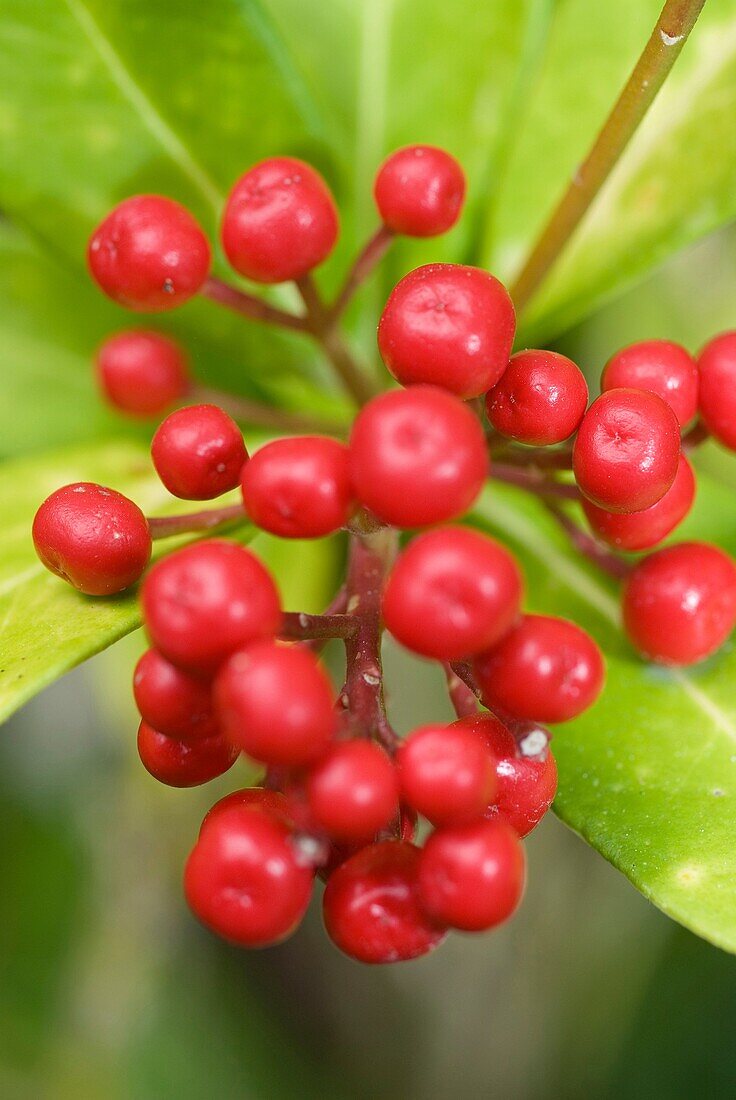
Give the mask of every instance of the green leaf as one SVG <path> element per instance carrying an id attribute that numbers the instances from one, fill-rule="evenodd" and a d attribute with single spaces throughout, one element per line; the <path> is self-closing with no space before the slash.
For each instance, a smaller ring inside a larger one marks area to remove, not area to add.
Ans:
<path id="1" fill-rule="evenodd" d="M 479 510 L 480 520 L 518 554 L 526 574 L 530 609 L 571 618 L 589 630 L 605 651 L 608 683 L 598 703 L 581 718 L 555 728 L 554 749 L 561 775 L 555 808 L 560 817 L 620 870 L 658 907 L 714 944 L 736 953 L 736 850 L 733 839 L 736 828 L 736 699 L 732 688 L 736 674 L 736 651 L 731 643 L 705 664 L 686 670 L 664 670 L 639 661 L 622 634 L 615 585 L 571 549 L 565 537 L 536 501 L 494 485 Z M 715 541 L 736 552 L 731 494 L 703 476 L 696 507 L 677 535 Z"/>

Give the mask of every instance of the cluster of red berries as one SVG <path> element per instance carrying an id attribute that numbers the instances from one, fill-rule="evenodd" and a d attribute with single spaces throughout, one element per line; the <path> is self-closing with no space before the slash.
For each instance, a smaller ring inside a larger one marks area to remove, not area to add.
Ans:
<path id="1" fill-rule="evenodd" d="M 514 557 L 494 539 L 456 522 L 470 509 L 493 470 L 545 498 L 579 496 L 595 537 L 618 551 L 648 550 L 667 536 L 689 511 L 696 486 L 681 434 L 697 414 L 714 437 L 736 449 L 736 333 L 718 337 L 695 361 L 679 346 L 659 340 L 637 345 L 616 354 L 603 371 L 602 395 L 589 406 L 584 375 L 570 359 L 547 350 L 513 352 L 514 307 L 503 285 L 486 271 L 455 264 L 431 264 L 412 271 L 393 289 L 377 327 L 380 357 L 401 388 L 378 394 L 360 408 L 346 442 L 316 434 L 274 439 L 249 456 L 238 423 L 215 404 L 188 405 L 167 414 L 152 438 L 152 461 L 165 488 L 183 500 L 212 500 L 240 485 L 244 519 L 283 538 L 319 538 L 347 529 L 351 546 L 346 584 L 323 616 L 284 612 L 271 574 L 247 548 L 219 538 L 192 544 L 155 563 L 142 582 L 143 615 L 151 644 L 134 671 L 141 760 L 152 775 L 170 786 L 194 786 L 224 773 L 241 753 L 264 768 L 263 786 L 236 791 L 217 803 L 206 817 L 184 873 L 187 900 L 202 922 L 233 942 L 252 947 L 279 942 L 303 917 L 317 874 L 325 879 L 324 918 L 329 936 L 348 955 L 369 963 L 414 958 L 437 945 L 450 927 L 475 932 L 498 925 L 515 910 L 524 888 L 524 838 L 550 807 L 558 780 L 545 724 L 571 720 L 595 703 L 604 683 L 604 663 L 596 643 L 572 621 L 522 612 L 523 580 Z M 325 182 L 308 164 L 275 157 L 256 165 L 235 184 L 224 213 L 221 245 L 236 272 L 259 283 L 302 282 L 330 254 L 339 233 L 336 206 Z M 736 622 L 736 566 L 717 547 L 685 543 L 652 553 L 630 569 L 624 587 L 624 623 L 641 653 L 664 663 L 691 663 L 722 645 Z M 207 288 L 211 247 L 189 212 L 167 198 L 141 195 L 121 203 L 92 234 L 88 257 L 92 275 L 106 293 L 134 310 L 165 310 Z M 186 528 L 146 518 L 132 501 L 109 489 L 83 482 L 60 489 L 41 505 L 32 529 L 37 552 L 49 569 L 89 595 L 115 594 L 138 580 L 149 563 L 152 536 Z M 443 150 L 416 145 L 389 156 L 374 182 L 382 247 L 396 234 L 431 236 L 448 230 L 459 217 L 466 187 L 461 167 Z M 142 329 L 113 336 L 98 353 L 99 379 L 110 402 L 132 415 L 160 414 L 191 392 L 187 363 L 176 343 Z M 413 653 L 443 663 L 458 722 L 419 728 L 399 743 L 384 710 L 380 647 L 382 625 Z M 335 694 L 317 654 L 330 637 L 346 643 L 345 685 Z M 312 335 L 324 336 L 338 311 L 309 315 L 313 286 L 305 298 Z M 192 530 L 205 530 L 219 519 L 215 512 L 190 516 Z M 418 814 L 433 830 L 421 847 L 414 843 Z M 394 533 L 422 529 L 398 552 Z M 475 400 L 484 395 L 487 425 Z"/>

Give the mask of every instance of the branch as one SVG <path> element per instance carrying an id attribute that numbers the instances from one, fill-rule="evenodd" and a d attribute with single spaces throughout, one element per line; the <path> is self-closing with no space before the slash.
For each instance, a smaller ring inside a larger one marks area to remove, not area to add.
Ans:
<path id="1" fill-rule="evenodd" d="M 478 714 L 478 704 L 475 692 L 459 677 L 450 663 L 442 661 L 442 667 L 445 673 L 449 697 L 458 718 L 463 718 Z"/>
<path id="2" fill-rule="evenodd" d="M 705 442 L 710 438 L 710 434 L 707 428 L 701 421 L 697 421 L 688 431 L 683 434 L 681 443 L 683 450 L 689 451 L 699 446 Z"/>
<path id="3" fill-rule="evenodd" d="M 192 513 L 161 517 L 148 517 L 148 524 L 152 539 L 159 539 L 190 532 L 207 531 L 211 529 L 237 520 L 246 521 L 247 517 L 242 504 L 234 505 Z"/>
<path id="4" fill-rule="evenodd" d="M 625 578 L 630 571 L 630 565 L 626 560 L 601 546 L 595 538 L 583 530 L 557 505 L 549 501 L 544 501 L 545 506 L 568 536 L 572 545 L 595 565 L 611 576 L 618 580 Z"/>
<path id="5" fill-rule="evenodd" d="M 251 320 L 297 331 L 307 331 L 307 325 L 304 318 L 272 306 L 256 296 L 244 292 L 216 277 L 210 275 L 205 282 L 200 292 L 203 296 L 240 314 Z"/>
<path id="6" fill-rule="evenodd" d="M 316 615 L 299 612 L 284 612 L 282 626 L 278 634 L 281 638 L 298 641 L 315 640 L 326 641 L 337 638 L 347 639 L 357 632 L 357 624 L 355 618 L 345 614 L 330 614 Z"/>
<path id="7" fill-rule="evenodd" d="M 273 407 L 255 400 L 231 394 L 214 388 L 194 384 L 189 391 L 189 396 L 196 402 L 211 403 L 217 405 L 237 420 L 257 427 L 272 428 L 286 432 L 296 432 L 341 435 L 345 430 L 343 426 L 327 419 Z"/>
<path id="8" fill-rule="evenodd" d="M 514 485 L 540 497 L 554 497 L 579 500 L 581 494 L 576 485 L 557 481 L 538 471 L 521 469 L 513 465 L 508 465 L 493 463 L 491 469 L 491 478 L 509 484 Z"/>
<path id="9" fill-rule="evenodd" d="M 368 277 L 384 256 L 395 238 L 394 232 L 383 224 L 370 238 L 355 260 L 345 279 L 342 287 L 328 311 L 329 320 L 332 325 L 340 318 L 357 290 Z"/>

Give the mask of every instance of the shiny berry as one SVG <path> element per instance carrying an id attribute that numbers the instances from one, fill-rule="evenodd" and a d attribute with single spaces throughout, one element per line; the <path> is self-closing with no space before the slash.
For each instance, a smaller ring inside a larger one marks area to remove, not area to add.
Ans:
<path id="1" fill-rule="evenodd" d="M 697 361 L 699 376 L 699 412 L 704 424 L 717 440 L 730 449 L 736 450 L 736 330 L 717 335 L 701 351 Z"/>
<path id="2" fill-rule="evenodd" d="M 598 537 L 614 548 L 627 551 L 641 551 L 657 545 L 681 523 L 689 512 L 693 503 L 696 489 L 696 482 L 692 468 L 685 455 L 681 453 L 675 479 L 671 487 L 658 502 L 643 511 L 624 514 L 607 512 L 586 500 L 582 501 L 585 514 L 592 529 Z"/>
<path id="3" fill-rule="evenodd" d="M 397 150 L 386 159 L 378 171 L 374 186 L 374 197 L 383 223 L 395 233 L 418 237 L 430 237 L 444 233 L 456 223 L 463 205 L 466 184 L 462 167 L 450 154 L 439 148 L 426 145 L 414 145 Z"/>
<path id="4" fill-rule="evenodd" d="M 650 340 L 629 345 L 613 355 L 604 368 L 601 379 L 601 388 L 603 392 L 616 388 L 628 388 L 645 390 L 654 393 L 670 405 L 681 426 L 685 426 L 696 414 L 698 405 L 698 371 L 694 359 L 681 345 L 665 340 Z"/>
<path id="5" fill-rule="evenodd" d="M 397 760 L 402 799 L 434 825 L 467 821 L 480 816 L 493 798 L 496 786 L 493 762 L 484 744 L 473 731 L 457 726 L 428 725 L 415 730 L 401 745 L 398 751 Z"/>
<path id="6" fill-rule="evenodd" d="M 99 225 L 90 238 L 87 257 L 91 274 L 106 295 L 127 308 L 144 312 L 163 311 L 181 305 L 200 290 L 208 274 L 211 261 L 210 246 L 200 226 L 188 211 L 175 201 L 160 195 L 138 195 L 122 201 Z"/>
<path id="7" fill-rule="evenodd" d="M 443 527 L 419 535 L 398 558 L 390 574 L 383 597 L 383 615 L 387 627 L 394 637 L 409 649 L 424 656 L 449 661 L 481 652 L 496 643 L 513 623 L 519 612 L 523 581 L 519 569 L 510 553 L 496 541 L 471 529 L 459 527 Z"/>
<path id="8" fill-rule="evenodd" d="M 149 636 L 154 645 L 172 662 L 186 669 L 211 673 L 235 650 L 255 640 L 274 635 L 280 627 L 282 618 L 279 596 L 273 581 L 262 563 L 247 549 L 223 540 L 207 540 L 179 550 L 155 565 L 148 574 L 142 589 L 143 614 Z"/>
<path id="9" fill-rule="evenodd" d="M 586 632 L 568 620 L 545 616 L 528 614 L 523 616 L 496 646 L 476 659 L 474 666 L 475 675 L 483 694 L 483 701 L 488 708 L 513 717 L 541 722 L 564 722 L 579 715 L 593 704 L 602 690 L 605 676 L 604 662 L 598 646 Z"/>
<path id="10" fill-rule="evenodd" d="M 300 278 L 325 260 L 335 245 L 339 230 L 337 210 L 331 193 L 322 177 L 304 161 L 286 157 L 274 157 L 256 164 L 236 182 L 227 201 L 221 231 L 223 248 L 230 263 L 242 276 L 263 283 L 277 283 Z"/>
<path id="11" fill-rule="evenodd" d="M 314 878 L 312 869 L 301 861 L 291 841 L 288 827 L 277 816 L 246 806 L 233 806 L 217 814 L 202 832 L 187 861 L 184 877 L 184 888 L 188 904 L 197 918 L 211 930 L 231 942 L 244 947 L 263 947 L 282 941 L 293 931 L 302 918 L 310 900 Z"/>
<path id="12" fill-rule="evenodd" d="M 167 736 L 152 727 L 143 720 L 139 726 L 137 742 L 140 759 L 148 772 L 161 783 L 178 788 L 188 788 L 206 783 L 226 772 L 234 764 L 239 751 L 221 736 L 215 736 L 186 743 Z"/>
<path id="13" fill-rule="evenodd" d="M 80 482 L 61 487 L 51 494 L 40 506 L 33 521 L 32 536 L 37 555 L 45 567 L 86 595 L 108 595 L 118 593 L 135 583 L 145 570 L 151 556 L 151 538 L 147 520 L 136 504 L 122 494 L 94 483 Z"/>
<path id="14" fill-rule="evenodd" d="M 576 480 L 583 494 L 596 505 L 608 511 L 625 513 L 645 510 L 661 499 L 673 483 L 677 470 L 680 451 L 680 434 L 678 422 L 671 408 L 657 395 L 643 390 L 625 389 L 612 389 L 600 396 L 589 408 L 578 431 L 573 452 L 573 467 Z"/>
<path id="15" fill-rule="evenodd" d="M 315 765 L 308 775 L 306 786 L 308 803 L 314 823 L 336 841 L 346 843 L 368 841 L 380 830 L 388 825 L 397 814 L 399 786 L 395 768 L 385 752 L 376 744 L 363 740 L 353 740 L 337 744 Z"/>
<path id="16" fill-rule="evenodd" d="M 497 383 L 507 366 L 515 331 L 515 316 L 512 302 L 504 286 L 485 270 L 454 264 L 431 264 L 416 269 L 405 276 L 392 291 L 381 317 L 378 329 L 379 351 L 388 370 L 402 385 L 425 383 L 440 386 L 463 398 L 479 397 Z"/>
<path id="17" fill-rule="evenodd" d="M 332 873 L 324 893 L 323 908 L 325 927 L 331 939 L 346 955 L 365 963 L 374 964 L 404 961 L 424 955 L 438 946 L 446 931 L 428 919 L 420 907 L 418 895 L 418 870 L 420 851 L 408 842 L 386 841 L 364 848 L 344 862 Z"/>
<path id="18" fill-rule="evenodd" d="M 438 829 L 427 841 L 419 862 L 419 888 L 421 905 L 432 920 L 465 931 L 483 931 L 501 924 L 513 914 L 523 895 L 525 880 L 525 863 L 524 850 L 517 835 L 508 823 L 500 818 Z"/>
<path id="19" fill-rule="evenodd" d="M 150 726 L 169 737 L 190 743 L 214 736 L 217 732 L 209 683 L 205 680 L 192 676 L 172 664 L 154 648 L 145 652 L 136 665 L 133 681 L 133 688 L 136 704 L 142 717 Z"/>
<path id="20" fill-rule="evenodd" d="M 188 387 L 188 362 L 183 349 L 173 340 L 157 332 L 142 330 L 127 330 L 111 336 L 99 347 L 96 357 L 97 377 L 104 396 L 113 407 L 129 415 L 145 418 L 160 415 L 171 405 L 183 397 Z"/>
<path id="21" fill-rule="evenodd" d="M 352 508 L 349 468 L 349 452 L 344 444 L 327 437 L 312 436 L 284 438 L 272 441 L 256 452 L 243 468 L 241 481 L 245 510 L 255 525 L 276 535 L 291 538 L 314 538 L 328 535 L 347 524 Z"/>
<path id="22" fill-rule="evenodd" d="M 251 758 L 268 764 L 296 766 L 310 763 L 324 751 L 331 739 L 336 727 L 333 692 L 329 679 L 314 655 L 306 647 L 263 641 L 249 646 L 232 655 L 220 671 L 215 682 L 216 709 L 223 732 Z"/>
<path id="23" fill-rule="evenodd" d="M 625 629 L 632 643 L 643 656 L 663 664 L 689 665 L 705 659 L 725 642 L 736 624 L 736 566 L 731 558 L 719 548 L 705 543 L 691 542 L 675 545 L 655 552 L 638 563 L 627 578 L 623 592 L 623 615 Z"/>
<path id="24" fill-rule="evenodd" d="M 456 398 L 436 387 L 418 386 L 405 390 L 390 391 L 375 398 L 364 407 L 355 419 L 350 439 L 350 466 L 353 489 L 359 501 L 384 522 L 401 527 L 418 527 L 450 520 L 463 514 L 475 500 L 490 469 L 484 435 L 480 423 L 471 410 Z"/>
<path id="25" fill-rule="evenodd" d="M 577 430 L 587 407 L 588 389 L 584 376 L 576 364 L 566 357 L 554 352 L 542 350 L 526 350 L 513 355 L 501 378 L 486 396 L 486 409 L 490 423 L 501 434 L 524 444 L 543 446 L 559 443 L 567 439 Z"/>
<path id="26" fill-rule="evenodd" d="M 236 807 L 246 807 L 265 812 L 282 820 L 286 825 L 291 826 L 292 822 L 288 800 L 281 792 L 263 787 L 250 787 L 234 791 L 220 799 L 213 805 L 205 816 L 200 827 L 200 837 L 206 828 L 224 812 Z"/>
<path id="27" fill-rule="evenodd" d="M 176 497 L 191 500 L 206 500 L 215 498 L 237 486 L 247 455 L 241 432 L 236 423 L 221 409 L 215 405 L 203 404 L 179 409 L 167 416 L 154 434 L 151 447 L 153 463 L 164 486 Z"/>

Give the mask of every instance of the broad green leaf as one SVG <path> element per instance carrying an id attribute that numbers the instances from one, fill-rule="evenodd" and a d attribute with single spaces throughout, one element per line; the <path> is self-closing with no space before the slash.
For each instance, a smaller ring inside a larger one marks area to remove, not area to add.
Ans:
<path id="1" fill-rule="evenodd" d="M 621 631 L 616 586 L 570 549 L 565 537 L 536 501 L 494 485 L 479 510 L 481 521 L 517 553 L 526 573 L 530 609 L 571 618 L 589 630 L 605 651 L 608 672 L 606 689 L 597 704 L 581 718 L 556 728 L 553 746 L 561 774 L 555 807 L 560 817 L 629 877 L 647 898 L 675 919 L 717 945 L 736 953 L 736 850 L 733 839 L 736 828 L 736 651 L 731 643 L 703 665 L 684 670 L 664 670 L 639 661 Z M 736 551 L 731 494 L 704 476 L 694 511 L 677 536 L 712 540 Z"/>

